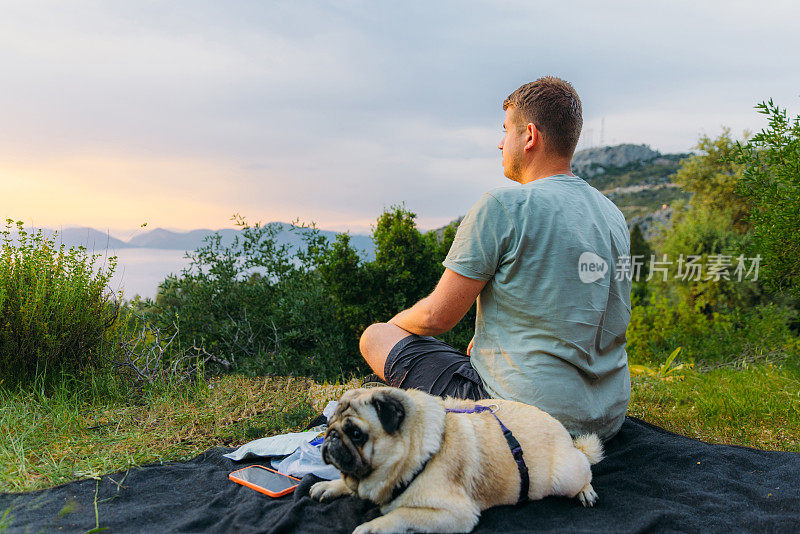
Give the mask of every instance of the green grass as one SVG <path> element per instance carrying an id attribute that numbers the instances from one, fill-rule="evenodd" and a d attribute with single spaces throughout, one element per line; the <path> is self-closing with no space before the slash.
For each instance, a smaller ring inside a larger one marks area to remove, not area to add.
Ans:
<path id="1" fill-rule="evenodd" d="M 632 397 L 628 413 L 674 432 L 710 442 L 741 445 L 764 449 L 800 452 L 800 375 L 796 370 L 764 364 L 733 368 L 721 368 L 705 372 L 690 371 L 681 373 L 681 380 L 668 380 L 635 376 L 632 381 Z"/>
<path id="2" fill-rule="evenodd" d="M 48 396 L 39 392 L 11 394 L 0 389 L 0 435 L 5 436 L 0 451 L 0 492 L 20 492 L 46 488 L 76 479 L 89 478 L 126 468 L 160 461 L 187 460 L 214 446 L 237 446 L 256 438 L 302 428 L 317 414 L 328 400 L 337 398 L 348 386 L 325 386 L 304 379 L 228 376 L 191 386 L 167 386 L 152 388 L 134 402 L 84 391 L 79 394 L 59 390 Z"/>
<path id="3" fill-rule="evenodd" d="M 304 379 L 227 376 L 190 386 L 165 386 L 152 388 L 133 401 L 102 392 L 101 388 L 76 394 L 60 390 L 48 396 L 39 392 L 11 394 L 0 390 L 0 434 L 6 438 L 0 448 L 0 492 L 19 492 L 47 488 L 76 479 L 89 478 L 134 466 L 161 461 L 187 460 L 214 446 L 237 446 L 259 437 L 303 428 L 323 406 L 357 383 L 327 385 Z M 714 443 L 745 445 L 764 449 L 800 452 L 800 372 L 791 368 L 762 364 L 701 371 L 684 370 L 666 378 L 634 376 L 629 413 L 675 432 Z M 11 519 L 0 510 L 0 529 Z"/>
<path id="4" fill-rule="evenodd" d="M 0 511 L 0 532 L 4 531 L 10 527 L 13 520 L 13 516 L 11 514 L 11 508 L 4 511 Z"/>

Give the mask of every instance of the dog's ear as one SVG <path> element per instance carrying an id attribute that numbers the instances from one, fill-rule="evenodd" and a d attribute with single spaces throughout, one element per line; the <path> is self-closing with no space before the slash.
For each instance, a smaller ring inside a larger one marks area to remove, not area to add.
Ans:
<path id="1" fill-rule="evenodd" d="M 382 391 L 374 394 L 372 399 L 372 403 L 385 432 L 392 435 L 401 425 L 405 417 L 405 409 L 400 399 L 391 393 Z"/>

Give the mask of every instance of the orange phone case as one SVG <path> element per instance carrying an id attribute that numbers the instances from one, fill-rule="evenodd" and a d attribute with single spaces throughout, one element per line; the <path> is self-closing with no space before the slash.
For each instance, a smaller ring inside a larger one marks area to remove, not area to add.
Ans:
<path id="1" fill-rule="evenodd" d="M 295 477 L 289 476 L 264 466 L 254 465 L 233 472 L 229 474 L 229 479 L 254 490 L 272 497 L 280 497 L 288 494 L 295 490 L 298 484 L 296 484 L 279 492 L 275 492 L 234 476 L 238 473 L 247 469 L 254 468 L 259 468 L 267 470 L 290 479 L 297 481 L 299 485 L 300 480 Z"/>

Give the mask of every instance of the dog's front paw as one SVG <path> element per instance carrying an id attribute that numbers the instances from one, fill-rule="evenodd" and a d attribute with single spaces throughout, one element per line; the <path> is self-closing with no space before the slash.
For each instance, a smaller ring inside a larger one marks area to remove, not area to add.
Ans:
<path id="1" fill-rule="evenodd" d="M 394 531 L 382 529 L 380 524 L 373 521 L 368 522 L 360 525 L 354 529 L 353 534 L 377 534 L 387 532 L 392 532 Z"/>
<path id="2" fill-rule="evenodd" d="M 350 493 L 350 491 L 341 478 L 336 480 L 319 482 L 310 487 L 309 496 L 313 499 L 321 501 L 331 500 Z"/>
<path id="3" fill-rule="evenodd" d="M 588 484 L 578 493 L 577 497 L 578 499 L 584 507 L 593 507 L 598 500 L 598 496 L 591 485 L 592 484 Z"/>

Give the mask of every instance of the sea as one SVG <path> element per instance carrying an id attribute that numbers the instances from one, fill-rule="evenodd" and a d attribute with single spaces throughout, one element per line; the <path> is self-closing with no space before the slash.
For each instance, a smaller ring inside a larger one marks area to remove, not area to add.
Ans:
<path id="1" fill-rule="evenodd" d="M 179 275 L 184 268 L 188 268 L 189 264 L 185 251 L 172 249 L 128 248 L 122 248 L 115 251 L 104 252 L 104 254 L 117 256 L 117 266 L 109 285 L 110 289 L 116 292 L 122 291 L 123 299 L 131 300 L 137 295 L 143 298 L 155 298 L 159 285 L 168 275 L 173 274 Z"/>

